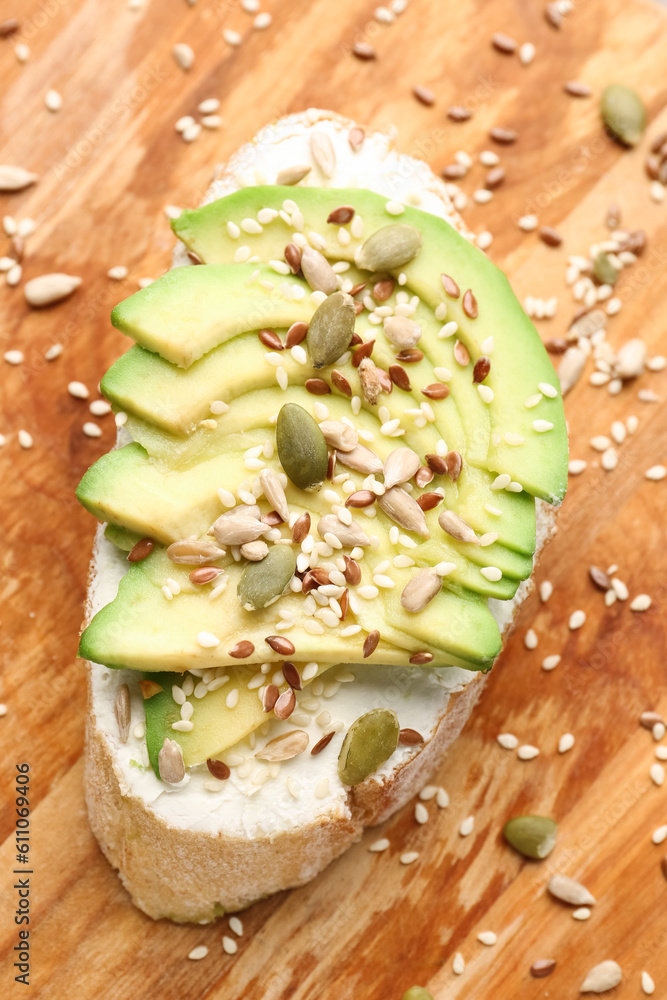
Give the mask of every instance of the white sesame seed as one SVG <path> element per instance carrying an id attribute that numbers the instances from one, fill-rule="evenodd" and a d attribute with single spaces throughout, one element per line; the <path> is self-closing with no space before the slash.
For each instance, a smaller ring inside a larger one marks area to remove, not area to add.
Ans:
<path id="1" fill-rule="evenodd" d="M 526 42 L 521 45 L 519 49 L 519 60 L 521 64 L 525 66 L 531 64 L 534 58 L 536 51 L 535 46 L 531 42 Z"/>
<path id="2" fill-rule="evenodd" d="M 527 630 L 524 637 L 524 644 L 527 650 L 531 650 L 535 649 L 538 644 L 538 637 L 535 631 L 532 628 Z"/>
<path id="3" fill-rule="evenodd" d="M 658 746 L 655 750 L 655 755 L 657 759 L 663 761 L 667 760 L 667 746 Z"/>
<path id="4" fill-rule="evenodd" d="M 535 431 L 539 433 L 544 433 L 549 431 L 553 429 L 554 425 L 552 422 L 542 419 L 538 419 L 532 422 L 532 426 Z"/>
<path id="5" fill-rule="evenodd" d="M 650 975 L 647 971 L 642 971 L 641 976 L 641 986 L 643 991 L 645 995 L 652 995 L 655 990 L 655 985 L 654 981 Z"/>
<path id="6" fill-rule="evenodd" d="M 540 752 L 539 748 L 528 744 L 526 744 L 519 747 L 517 751 L 518 759 L 527 761 L 536 758 Z"/>
<path id="7" fill-rule="evenodd" d="M 572 912 L 572 916 L 575 920 L 582 921 L 589 919 L 591 915 L 591 910 L 587 907 L 581 907 L 576 909 Z"/>
<path id="8" fill-rule="evenodd" d="M 176 43 L 172 49 L 172 54 L 175 61 L 182 70 L 187 71 L 191 68 L 194 62 L 194 51 L 190 46 L 184 43 Z"/>
<path id="9" fill-rule="evenodd" d="M 659 845 L 663 843 L 667 838 L 667 825 L 662 825 L 654 830 L 652 837 L 652 843 L 655 845 Z"/>
<path id="10" fill-rule="evenodd" d="M 14 48 L 15 55 L 17 59 L 20 63 L 24 63 L 28 60 L 30 53 L 30 49 L 28 45 L 24 43 L 17 43 Z"/>
<path id="11" fill-rule="evenodd" d="M 181 133 L 187 128 L 195 123 L 194 117 L 190 115 L 186 115 L 179 118 L 176 122 L 174 127 L 177 132 Z"/>
<path id="12" fill-rule="evenodd" d="M 586 613 L 582 610 L 575 610 L 570 616 L 568 623 L 569 630 L 576 630 L 582 627 L 586 620 Z"/>
<path id="13" fill-rule="evenodd" d="M 191 720 L 180 720 L 173 723 L 171 727 L 174 730 L 181 732 L 189 732 L 193 730 L 194 724 Z"/>
<path id="14" fill-rule="evenodd" d="M 191 950 L 188 955 L 188 959 L 195 961 L 201 960 L 205 958 L 208 954 L 208 948 L 204 945 L 200 945 Z"/>
<path id="15" fill-rule="evenodd" d="M 4 717 L 6 715 L 8 710 L 6 704 L 2 703 L 0 703 L 0 717 Z"/>
<path id="16" fill-rule="evenodd" d="M 533 408 L 538 405 L 542 400 L 544 396 L 540 393 L 536 393 L 526 398 L 525 402 L 524 404 L 526 408 Z"/>
<path id="17" fill-rule="evenodd" d="M 498 567 L 490 566 L 480 568 L 480 572 L 489 582 L 498 582 L 502 577 L 502 572 Z"/>
<path id="18" fill-rule="evenodd" d="M 216 647 L 220 644 L 220 640 L 216 636 L 209 632 L 205 631 L 200 631 L 197 636 L 197 641 L 200 646 L 204 648 L 211 648 Z"/>
<path id="19" fill-rule="evenodd" d="M 490 404 L 494 399 L 494 393 L 490 386 L 485 385 L 480 383 L 477 387 L 478 392 L 483 402 Z"/>
<path id="20" fill-rule="evenodd" d="M 62 107 L 63 102 L 60 93 L 54 89 L 50 89 L 45 96 L 45 105 L 48 110 L 55 113 L 59 111 Z"/>
<path id="21" fill-rule="evenodd" d="M 427 823 L 429 819 L 429 814 L 427 809 L 422 802 L 418 802 L 415 806 L 415 811 L 414 813 L 416 822 L 421 825 L 423 825 Z"/>
<path id="22" fill-rule="evenodd" d="M 487 229 L 478 234 L 477 239 L 477 245 L 480 250 L 484 250 L 488 249 L 491 245 L 493 241 L 493 236 Z"/>
<path id="23" fill-rule="evenodd" d="M 526 215 L 519 218 L 518 223 L 520 229 L 526 232 L 536 229 L 539 223 L 538 217 L 535 215 Z"/>
<path id="24" fill-rule="evenodd" d="M 22 351 L 14 349 L 15 350 L 9 350 L 4 353 L 4 360 L 8 363 L 12 365 L 17 365 L 21 364 L 24 360 L 24 355 Z"/>
<path id="25" fill-rule="evenodd" d="M 258 30 L 263 30 L 269 27 L 272 22 L 272 15 L 267 12 L 260 12 L 255 18 L 253 22 L 253 27 Z"/>
<path id="26" fill-rule="evenodd" d="M 70 395 L 76 398 L 86 400 L 89 396 L 89 390 L 81 381 L 73 381 L 68 384 L 67 388 Z"/>
<path id="27" fill-rule="evenodd" d="M 237 942 L 232 938 L 225 935 L 222 939 L 222 946 L 225 953 L 229 955 L 233 955 L 237 953 L 238 947 Z"/>
<path id="28" fill-rule="evenodd" d="M 613 577 L 611 581 L 612 587 L 616 595 L 618 600 L 623 601 L 627 600 L 629 596 L 629 592 L 627 586 L 623 581 L 616 577 Z"/>
<path id="29" fill-rule="evenodd" d="M 569 474 L 574 475 L 578 475 L 582 473 L 587 467 L 587 461 L 580 459 L 571 459 L 568 465 L 568 470 Z"/>
<path id="30" fill-rule="evenodd" d="M 497 940 L 497 936 L 494 932 L 490 931 L 484 931 L 477 934 L 477 939 L 483 944 L 487 946 L 492 946 L 496 944 Z"/>
<path id="31" fill-rule="evenodd" d="M 457 975 L 462 975 L 465 970 L 465 961 L 461 952 L 457 952 L 454 957 L 452 965 L 452 971 Z"/>
<path id="32" fill-rule="evenodd" d="M 646 470 L 645 475 L 646 480 L 655 481 L 662 481 L 667 475 L 667 468 L 663 465 L 655 465 Z"/>
<path id="33" fill-rule="evenodd" d="M 561 656 L 557 654 L 553 654 L 546 657 L 542 662 L 542 668 L 546 671 L 550 671 L 556 668 L 561 660 Z"/>
<path id="34" fill-rule="evenodd" d="M 447 792 L 443 787 L 438 787 L 436 794 L 436 803 L 438 808 L 442 809 L 448 807 L 450 803 L 450 799 Z"/>
<path id="35" fill-rule="evenodd" d="M 667 365 L 667 358 L 662 355 L 657 355 L 648 359 L 646 367 L 653 372 L 659 372 L 664 370 Z"/>
<path id="36" fill-rule="evenodd" d="M 611 471 L 616 468 L 618 461 L 618 455 L 615 448 L 613 446 L 606 449 L 601 456 L 601 466 L 606 471 Z"/>
<path id="37" fill-rule="evenodd" d="M 637 612 L 642 612 L 648 610 L 653 602 L 649 594 L 640 594 L 635 597 L 630 604 L 630 610 Z"/>
<path id="38" fill-rule="evenodd" d="M 553 592 L 553 585 L 550 581 L 546 580 L 539 585 L 539 593 L 540 599 L 544 604 L 548 601 L 551 596 Z"/>
<path id="39" fill-rule="evenodd" d="M 655 785 L 660 786 L 664 783 L 665 775 L 665 767 L 659 763 L 655 763 L 650 766 L 649 775 Z"/>
<path id="40" fill-rule="evenodd" d="M 374 853 L 378 853 L 382 852 L 386 850 L 390 847 L 390 841 L 386 838 L 380 838 L 371 844 L 368 849 L 369 851 Z"/>
<path id="41" fill-rule="evenodd" d="M 560 739 L 558 745 L 558 752 L 561 754 L 568 752 L 573 747 L 575 743 L 575 739 L 574 735 L 570 733 L 565 733 Z"/>
<path id="42" fill-rule="evenodd" d="M 661 203 L 665 197 L 665 187 L 657 180 L 652 180 L 649 186 L 650 195 L 652 200 L 657 203 Z"/>
<path id="43" fill-rule="evenodd" d="M 525 443 L 525 439 L 522 435 L 515 432 L 506 432 L 503 436 L 505 443 L 509 445 L 514 447 L 523 445 Z"/>
<path id="44" fill-rule="evenodd" d="M 98 438 L 102 436 L 102 429 L 95 423 L 91 421 L 84 422 L 82 429 L 85 436 L 92 438 Z"/>
<path id="45" fill-rule="evenodd" d="M 505 749 L 512 750 L 516 749 L 519 744 L 518 738 L 513 733 L 502 733 L 497 736 L 497 741 L 499 745 Z"/>
<path id="46" fill-rule="evenodd" d="M 409 851 L 401 854 L 399 858 L 401 864 L 407 865 L 415 862 L 419 857 L 419 852 L 415 851 Z"/>
<path id="47" fill-rule="evenodd" d="M 469 816 L 461 822 L 459 829 L 460 836 L 465 837 L 469 836 L 473 832 L 475 821 L 474 816 Z"/>
<path id="48" fill-rule="evenodd" d="M 198 106 L 199 112 L 203 115 L 215 114 L 220 108 L 220 101 L 216 98 L 210 98 L 201 102 Z"/>
<path id="49" fill-rule="evenodd" d="M 243 934 L 243 924 L 240 918 L 236 916 L 232 916 L 229 920 L 229 925 L 231 930 L 240 938 Z"/>

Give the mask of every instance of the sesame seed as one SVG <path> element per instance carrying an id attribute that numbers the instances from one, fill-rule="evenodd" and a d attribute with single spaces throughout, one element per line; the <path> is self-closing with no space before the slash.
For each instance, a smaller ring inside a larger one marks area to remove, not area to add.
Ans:
<path id="1" fill-rule="evenodd" d="M 591 910 L 587 907 L 581 907 L 572 911 L 572 916 L 575 920 L 582 921 L 589 919 L 591 915 Z"/>
<path id="2" fill-rule="evenodd" d="M 499 745 L 505 749 L 512 750 L 516 749 L 519 744 L 518 738 L 514 734 L 508 733 L 502 733 L 497 736 L 497 741 Z"/>
<path id="3" fill-rule="evenodd" d="M 28 449 L 32 448 L 33 444 L 33 438 L 31 434 L 26 430 L 20 429 L 18 432 L 18 441 L 20 446 L 24 449 Z"/>
<path id="4" fill-rule="evenodd" d="M 535 215 L 526 215 L 519 218 L 518 223 L 520 229 L 526 232 L 536 229 L 539 223 L 538 217 Z"/>
<path id="5" fill-rule="evenodd" d="M 561 660 L 561 656 L 557 654 L 553 654 L 546 657 L 542 662 L 542 668 L 546 671 L 550 671 L 556 668 Z"/>
<path id="6" fill-rule="evenodd" d="M 222 941 L 222 946 L 225 953 L 229 955 L 233 955 L 237 953 L 238 947 L 237 942 L 232 938 L 228 936 L 223 936 Z"/>
<path id="7" fill-rule="evenodd" d="M 21 364 L 24 360 L 24 355 L 22 351 L 18 350 L 10 350 L 4 353 L 4 360 L 8 363 L 12 365 L 17 365 Z"/>
<path id="8" fill-rule="evenodd" d="M 374 853 L 378 853 L 382 852 L 386 850 L 390 847 L 390 841 L 386 838 L 380 838 L 371 844 L 368 849 L 369 851 Z"/>
<path id="9" fill-rule="evenodd" d="M 649 594 L 640 594 L 635 597 L 630 604 L 630 610 L 637 612 L 642 612 L 648 610 L 651 606 L 652 600 Z"/>
<path id="10" fill-rule="evenodd" d="M 576 630 L 582 627 L 586 620 L 586 613 L 582 610 L 575 610 L 570 616 L 568 623 L 569 630 Z"/>
<path id="11" fill-rule="evenodd" d="M 439 787 L 436 793 L 436 803 L 439 808 L 448 808 L 450 801 L 449 796 L 445 789 L 441 787 Z"/>
<path id="12" fill-rule="evenodd" d="M 490 486 L 490 490 L 502 490 L 509 486 L 511 482 L 511 476 L 507 473 L 498 475 Z"/>
<path id="13" fill-rule="evenodd" d="M 649 776 L 656 786 L 660 786 L 664 783 L 665 775 L 665 767 L 659 763 L 655 763 L 651 765 L 649 772 Z"/>
<path id="14" fill-rule="evenodd" d="M 415 811 L 414 813 L 416 822 L 421 825 L 423 825 L 427 823 L 429 819 L 429 814 L 427 809 L 422 802 L 418 802 L 415 806 Z"/>
<path id="15" fill-rule="evenodd" d="M 84 422 L 82 429 L 85 436 L 92 438 L 98 438 L 102 436 L 102 429 L 95 423 L 91 421 Z"/>
<path id="16" fill-rule="evenodd" d="M 477 934 L 477 939 L 483 944 L 487 946 L 492 946 L 496 944 L 497 940 L 497 936 L 494 932 L 490 931 L 484 931 Z"/>
<path id="17" fill-rule="evenodd" d="M 575 741 L 574 735 L 569 733 L 565 733 L 560 739 L 558 745 L 558 752 L 561 754 L 568 752 L 574 745 Z"/>
<path id="18" fill-rule="evenodd" d="M 45 105 L 48 110 L 54 113 L 59 111 L 62 107 L 63 102 L 60 93 L 54 89 L 50 89 L 45 96 Z"/>
<path id="19" fill-rule="evenodd" d="M 263 30 L 269 27 L 272 22 L 272 15 L 267 12 L 259 12 L 253 22 L 253 27 L 258 30 Z"/>
<path id="20" fill-rule="evenodd" d="M 465 970 L 465 961 L 461 952 L 457 952 L 454 957 L 452 965 L 452 971 L 457 975 L 462 975 Z"/>
<path id="21" fill-rule="evenodd" d="M 229 920 L 229 925 L 231 930 L 240 938 L 243 934 L 243 924 L 240 918 L 236 916 L 232 916 Z"/>
<path id="22" fill-rule="evenodd" d="M 526 42 L 519 47 L 519 60 L 521 64 L 525 66 L 531 64 L 534 58 L 536 51 L 535 47 L 531 42 Z"/>
<path id="23" fill-rule="evenodd" d="M 538 419 L 532 422 L 532 426 L 535 431 L 539 433 L 544 433 L 549 431 L 553 429 L 554 425 L 553 423 L 542 419 Z"/>
<path id="24" fill-rule="evenodd" d="M 551 596 L 553 592 L 553 585 L 550 581 L 546 580 L 541 583 L 539 587 L 539 593 L 540 599 L 544 604 L 548 601 Z"/>
<path id="25" fill-rule="evenodd" d="M 652 837 L 652 843 L 655 845 L 659 845 L 663 843 L 667 838 L 667 825 L 662 825 L 654 830 Z"/>
<path id="26" fill-rule="evenodd" d="M 652 995 L 655 990 L 655 985 L 654 981 L 647 971 L 642 971 L 641 976 L 641 988 L 645 995 Z"/>
<path id="27" fill-rule="evenodd" d="M 460 836 L 465 837 L 469 836 L 473 832 L 475 821 L 474 816 L 469 816 L 461 822 L 459 829 Z"/>
<path id="28" fill-rule="evenodd" d="M 399 858 L 401 864 L 407 865 L 412 863 L 416 861 L 419 857 L 419 852 L 415 851 L 409 851 L 401 854 Z"/>
<path id="29" fill-rule="evenodd" d="M 538 644 L 538 637 L 535 631 L 532 628 L 527 630 L 524 637 L 524 644 L 527 650 L 531 650 L 535 649 Z"/>
<path id="30" fill-rule="evenodd" d="M 4 717 L 6 715 L 8 710 L 6 704 L 2 703 L 0 703 L 0 717 Z"/>
<path id="31" fill-rule="evenodd" d="M 208 954 L 208 948 L 204 945 L 200 945 L 191 950 L 188 955 L 188 959 L 195 961 L 201 960 L 205 958 Z"/>
<path id="32" fill-rule="evenodd" d="M 519 747 L 517 751 L 518 759 L 527 761 L 536 758 L 540 752 L 539 748 L 528 744 L 526 744 Z"/>
<path id="33" fill-rule="evenodd" d="M 498 582 L 502 577 L 502 573 L 500 569 L 496 567 L 492 566 L 489 566 L 480 568 L 480 573 L 488 580 L 491 582 Z"/>
<path id="34" fill-rule="evenodd" d="M 654 465 L 647 470 L 644 475 L 647 480 L 656 482 L 664 479 L 667 475 L 667 468 L 663 465 Z"/>
<path id="35" fill-rule="evenodd" d="M 89 390 L 81 381 L 73 381 L 68 384 L 67 389 L 70 395 L 79 399 L 88 399 L 89 395 Z"/>
<path id="36" fill-rule="evenodd" d="M 203 648 L 212 648 L 216 647 L 220 644 L 220 640 L 216 636 L 209 632 L 205 631 L 200 631 L 197 636 L 197 643 Z"/>

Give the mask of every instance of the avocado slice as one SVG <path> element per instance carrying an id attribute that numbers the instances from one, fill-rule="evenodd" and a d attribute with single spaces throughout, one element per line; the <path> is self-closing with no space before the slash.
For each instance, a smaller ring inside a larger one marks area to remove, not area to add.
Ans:
<path id="1" fill-rule="evenodd" d="M 560 392 L 554 398 L 544 397 L 535 409 L 525 407 L 525 400 L 537 393 L 539 382 L 558 388 L 557 377 L 539 335 L 517 301 L 503 272 L 445 221 L 407 205 L 399 222 L 419 228 L 423 235 L 423 247 L 415 259 L 401 269 L 406 276 L 408 289 L 434 310 L 445 303 L 448 319 L 458 322 L 458 335 L 476 360 L 489 337 L 494 338 L 491 371 L 485 383 L 495 392 L 488 410 L 492 433 L 488 442 L 487 464 L 490 471 L 507 473 L 533 495 L 552 503 L 561 503 L 567 484 L 567 434 Z M 386 212 L 386 199 L 366 189 L 247 187 L 171 221 L 175 234 L 206 263 L 219 264 L 233 260 L 240 244 L 247 243 L 253 254 L 264 260 L 281 257 L 294 231 L 279 215 L 257 235 L 244 234 L 237 240 L 230 238 L 227 222 L 239 226 L 246 217 L 256 215 L 257 205 L 280 211 L 286 198 L 295 200 L 304 218 L 304 231 L 316 231 L 326 242 L 323 254 L 351 262 L 362 241 L 353 238 L 342 247 L 337 238 L 337 227 L 325 224 L 329 213 L 341 205 L 353 205 L 364 221 L 364 238 L 395 220 Z M 470 319 L 462 308 L 463 293 L 471 288 L 478 303 L 478 318 Z M 452 277 L 462 291 L 458 300 L 446 296 L 441 279 L 442 272 Z M 553 424 L 547 447 L 532 423 L 537 417 Z M 519 446 L 507 444 L 505 434 L 521 434 L 525 443 Z"/>
<path id="2" fill-rule="evenodd" d="M 187 367 L 216 346 L 240 333 L 266 326 L 288 326 L 297 321 L 309 321 L 316 307 L 306 282 L 294 277 L 288 281 L 265 264 L 220 264 L 212 268 L 190 267 L 174 268 L 117 305 L 110 315 L 113 325 L 144 347 L 183 367 Z"/>

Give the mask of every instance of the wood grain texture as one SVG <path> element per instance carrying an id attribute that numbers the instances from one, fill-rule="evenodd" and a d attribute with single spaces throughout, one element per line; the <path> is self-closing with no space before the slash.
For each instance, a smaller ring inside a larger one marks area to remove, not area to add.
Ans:
<path id="1" fill-rule="evenodd" d="M 11 39 L 2 41 L 2 162 L 18 163 L 40 174 L 39 184 L 18 195 L 0 195 L 2 214 L 36 217 L 40 226 L 28 242 L 25 278 L 56 269 L 83 276 L 83 286 L 68 302 L 41 312 L 29 311 L 19 290 L 0 289 L 0 344 L 26 352 L 23 366 L 2 365 L 0 503 L 3 542 L 0 560 L 0 699 L 9 706 L 0 728 L 4 778 L 0 786 L 0 995 L 24 995 L 13 981 L 13 763 L 27 759 L 32 771 L 33 839 L 32 998 L 73 999 L 283 1000 L 392 1000 L 416 982 L 428 987 L 437 1000 L 575 997 L 588 968 L 606 958 L 619 960 L 626 978 L 617 995 L 638 998 L 640 970 L 649 969 L 662 996 L 667 990 L 666 886 L 650 833 L 667 819 L 666 788 L 656 788 L 647 777 L 655 746 L 636 720 L 647 707 L 667 711 L 665 684 L 664 484 L 644 481 L 644 469 L 667 458 L 666 405 L 637 402 L 639 386 L 665 393 L 665 375 L 647 375 L 615 397 L 582 382 L 567 399 L 574 457 L 596 458 L 587 441 L 633 411 L 639 418 L 639 431 L 621 446 L 619 467 L 611 474 L 592 467 L 572 483 L 556 536 L 537 573 L 556 587 L 547 605 L 532 597 L 469 725 L 437 777 L 452 797 L 445 811 L 429 803 L 430 823 L 418 827 L 409 806 L 306 887 L 256 905 L 244 915 L 245 933 L 233 958 L 221 950 L 226 921 L 205 928 L 154 923 L 134 908 L 89 831 L 81 790 L 85 676 L 75 654 L 94 524 L 74 500 L 74 488 L 84 469 L 113 444 L 112 421 L 102 417 L 103 438 L 93 441 L 81 433 L 88 408 L 65 391 L 72 378 L 92 386 L 128 343 L 108 322 L 109 310 L 145 276 L 163 272 L 173 244 L 163 205 L 196 205 L 214 167 L 270 118 L 311 105 L 330 108 L 375 125 L 397 124 L 401 148 L 441 169 L 459 148 L 479 153 L 493 124 L 517 128 L 520 142 L 501 151 L 508 178 L 491 203 L 465 211 L 470 228 L 494 232 L 493 258 L 507 270 L 519 297 L 559 295 L 558 319 L 540 324 L 544 335 L 562 335 L 573 309 L 563 278 L 566 254 L 580 252 L 605 235 L 602 221 L 609 201 L 619 201 L 628 225 L 648 232 L 650 251 L 618 284 L 624 311 L 609 324 L 612 344 L 641 334 L 652 353 L 665 350 L 667 210 L 649 201 L 642 151 L 624 152 L 601 137 L 596 100 L 574 100 L 561 91 L 566 79 L 582 79 L 598 91 L 614 78 L 637 86 L 648 104 L 652 135 L 667 125 L 667 18 L 657 6 L 640 0 L 582 0 L 557 33 L 544 22 L 541 2 L 416 0 L 391 28 L 373 21 L 373 5 L 359 0 L 268 2 L 275 19 L 268 31 L 255 31 L 235 0 L 147 1 L 136 13 L 111 0 L 23 0 L 2 8 L 20 17 L 32 57 L 25 67 L 14 60 Z M 501 843 L 503 821 L 527 811 L 553 815 L 561 823 L 558 847 L 546 863 L 525 863 Z M 613 562 L 633 595 L 647 591 L 655 601 L 649 613 L 634 616 L 621 601 L 608 609 L 587 579 L 586 566 Z M 577 923 L 543 888 L 555 869 L 582 879 L 599 900 L 589 922 Z M 224 128 L 184 145 L 172 125 L 209 95 L 221 98 Z M 535 42 L 539 55 L 528 69 L 492 50 L 488 38 L 495 29 Z M 518 216 L 533 211 L 564 234 L 564 248 L 551 250 L 515 226 Z M 494 740 L 504 730 L 542 748 L 537 760 L 521 763 Z M 187 75 L 174 65 L 170 48 L 181 40 L 193 45 L 197 61 Z M 359 38 L 376 46 L 378 61 L 360 64 L 347 50 Z M 550 956 L 559 964 L 546 982 L 530 979 L 530 963 Z M 448 123 L 444 111 L 453 104 L 474 104 L 475 116 L 465 124 Z M 438 104 L 426 109 L 410 95 L 416 83 L 434 88 Z M 44 109 L 44 94 L 51 86 L 63 93 L 64 107 L 57 115 Z M 221 40 L 223 26 L 243 31 L 243 46 L 232 50 Z M 585 628 L 570 633 L 566 620 L 575 607 L 587 612 Z M 115 263 L 130 267 L 126 283 L 109 282 L 105 273 Z M 562 732 L 576 734 L 575 748 L 561 757 L 555 749 Z M 529 623 L 541 637 L 537 650 L 528 652 L 521 641 Z M 379 856 L 366 849 L 379 834 L 389 837 L 392 849 Z M 23 452 L 15 439 L 19 427 L 34 434 L 35 448 Z M 202 942 L 211 950 L 204 962 L 187 962 L 187 952 Z M 539 663 L 550 652 L 563 655 L 558 669 L 546 674 Z M 48 364 L 43 353 L 56 340 L 64 345 L 63 357 Z M 465 975 L 454 976 L 450 961 L 457 950 L 467 959 Z M 402 867 L 397 856 L 408 848 L 422 852 L 416 864 Z M 499 934 L 492 949 L 475 940 L 487 928 Z M 460 838 L 459 823 L 474 814 L 474 835 Z M 463 186 L 471 192 L 484 175 L 478 165 Z"/>

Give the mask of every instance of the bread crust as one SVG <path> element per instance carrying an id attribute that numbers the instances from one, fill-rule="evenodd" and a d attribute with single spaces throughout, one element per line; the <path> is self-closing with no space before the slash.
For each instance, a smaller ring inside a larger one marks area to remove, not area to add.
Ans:
<path id="1" fill-rule="evenodd" d="M 91 827 L 109 863 L 115 867 L 134 904 L 154 919 L 167 917 L 178 922 L 204 922 L 243 908 L 268 895 L 307 883 L 362 836 L 364 828 L 379 825 L 407 802 L 428 781 L 463 728 L 485 685 L 485 676 L 480 673 L 462 691 L 450 695 L 431 739 L 381 780 L 373 778 L 347 791 L 348 815 L 333 815 L 293 830 L 251 839 L 227 834 L 221 830 L 216 834 L 186 829 L 168 823 L 137 795 L 130 794 L 114 753 L 114 745 L 96 718 L 92 701 L 91 671 L 96 667 L 88 663 L 88 709 L 85 756 L 85 792 Z M 535 560 L 554 527 L 550 509 L 538 501 L 538 542 Z M 248 147 L 243 147 L 216 176 L 216 185 L 232 183 L 233 174 Z M 503 640 L 508 635 L 519 608 L 532 586 L 530 580 L 522 582 L 514 600 L 512 618 L 503 629 Z M 337 115 L 323 112 L 314 120 L 306 114 L 289 118 L 308 127 L 325 118 L 354 126 Z M 172 260 L 175 265 L 187 263 L 178 247 Z M 454 224 L 465 233 L 463 222 L 455 216 Z M 441 187 L 441 182 L 433 176 L 433 184 Z M 97 573 L 93 561 L 91 579 Z M 207 200 L 221 195 L 208 193 Z M 89 597 L 88 619 L 92 616 Z"/>

